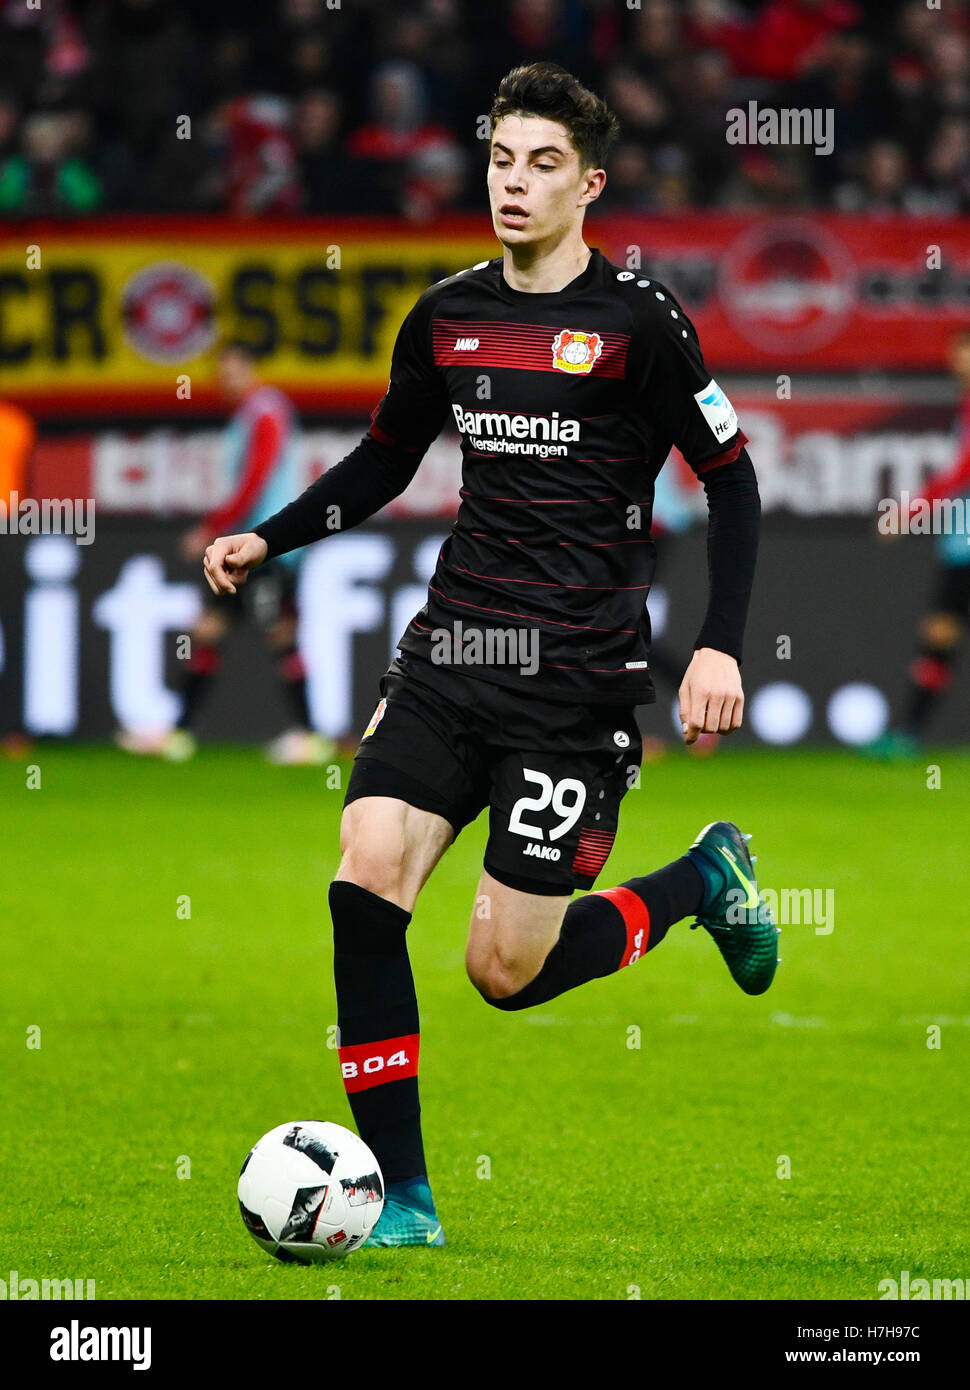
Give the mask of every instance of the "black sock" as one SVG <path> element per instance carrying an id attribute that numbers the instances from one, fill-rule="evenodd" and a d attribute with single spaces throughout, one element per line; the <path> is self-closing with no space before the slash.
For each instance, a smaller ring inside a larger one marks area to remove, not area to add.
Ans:
<path id="1" fill-rule="evenodd" d="M 904 731 L 915 737 L 921 737 L 934 710 L 952 682 L 955 649 L 936 648 L 927 644 L 923 646 L 910 668 L 911 687 L 908 709 L 902 726 Z"/>
<path id="2" fill-rule="evenodd" d="M 180 729 L 188 729 L 210 689 L 213 678 L 219 671 L 222 659 L 220 650 L 216 646 L 195 642 L 193 647 L 183 688 L 183 709 L 176 726 Z"/>
<path id="3" fill-rule="evenodd" d="M 334 968 L 338 1013 L 338 1051 L 342 1076 L 359 1134 L 375 1153 L 387 1185 L 427 1173 L 421 1134 L 417 1072 L 419 1043 L 418 1007 L 406 944 L 406 930 L 412 915 L 395 904 L 351 882 L 339 881 L 330 884 L 329 899 L 334 931 Z"/>
<path id="4" fill-rule="evenodd" d="M 566 911 L 558 939 L 536 977 L 517 994 L 501 999 L 486 1000 L 502 1010 L 518 1010 L 541 1004 L 593 978 L 603 977 L 631 964 L 660 943 L 671 924 L 699 910 L 704 889 L 702 875 L 687 855 L 646 876 L 630 880 L 616 888 L 592 892 L 570 903 Z"/>

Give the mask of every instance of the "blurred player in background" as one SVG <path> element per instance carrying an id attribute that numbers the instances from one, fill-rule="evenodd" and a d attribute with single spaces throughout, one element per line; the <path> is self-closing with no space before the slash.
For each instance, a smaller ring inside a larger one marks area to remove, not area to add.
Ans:
<path id="1" fill-rule="evenodd" d="M 36 440 L 36 429 L 30 416 L 19 407 L 0 399 L 0 500 L 8 509 L 13 503 L 12 499 L 15 493 L 18 499 L 26 495 L 29 460 Z"/>
<path id="2" fill-rule="evenodd" d="M 962 519 L 958 511 L 952 531 L 937 536 L 938 559 L 932 604 L 919 627 L 919 651 L 911 665 L 906 712 L 901 724 L 870 744 L 867 751 L 873 756 L 900 760 L 918 754 L 931 719 L 952 683 L 954 665 L 970 619 L 970 539 L 965 522 L 970 503 L 970 328 L 962 330 L 951 343 L 950 363 L 963 391 L 959 415 L 959 442 L 956 460 L 950 468 L 936 477 L 922 491 L 922 498 L 910 499 L 911 512 L 923 499 L 931 504 L 942 499 L 962 499 Z"/>
<path id="3" fill-rule="evenodd" d="M 265 634 L 291 714 L 291 726 L 267 746 L 267 756 L 275 763 L 293 765 L 322 763 L 333 754 L 333 744 L 311 730 L 306 697 L 306 672 L 297 644 L 296 588 L 300 557 L 289 553 L 259 572 L 256 583 L 225 604 L 215 605 L 209 596 L 191 633 L 191 651 L 183 693 L 183 712 L 175 728 L 151 733 L 123 731 L 117 741 L 130 752 L 158 754 L 176 762 L 188 759 L 197 749 L 193 725 L 222 663 L 222 645 L 233 621 L 251 619 Z M 197 561 L 212 535 L 247 529 L 260 518 L 284 505 L 300 487 L 298 427 L 293 405 L 280 390 L 260 380 L 251 348 L 234 339 L 221 346 L 218 358 L 219 389 L 235 410 L 225 432 L 225 452 L 233 491 L 226 502 L 183 536 L 180 549 L 187 560 Z"/>
<path id="4" fill-rule="evenodd" d="M 0 504 L 8 517 L 28 491 L 28 470 L 36 439 L 36 428 L 33 420 L 23 409 L 7 401 L 0 400 Z M 0 741 L 0 752 L 15 757 L 23 755 L 31 743 L 21 730 L 13 730 Z"/>

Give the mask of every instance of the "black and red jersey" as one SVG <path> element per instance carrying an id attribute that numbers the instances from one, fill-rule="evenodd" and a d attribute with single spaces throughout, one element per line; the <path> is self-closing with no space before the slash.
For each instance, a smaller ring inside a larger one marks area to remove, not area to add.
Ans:
<path id="1" fill-rule="evenodd" d="M 650 276 L 617 267 L 594 249 L 585 271 L 559 292 L 517 292 L 504 279 L 500 257 L 434 284 L 422 294 L 402 325 L 393 352 L 389 388 L 372 416 L 372 438 L 419 458 L 447 423 L 458 429 L 463 457 L 460 507 L 429 586 L 428 600 L 400 638 L 401 649 L 431 659 L 435 633 L 514 628 L 538 633 L 538 670 L 526 677 L 516 665 L 461 663 L 467 674 L 547 695 L 590 702 L 643 703 L 655 698 L 648 670 L 650 629 L 646 607 L 656 559 L 650 532 L 654 481 L 674 444 L 700 478 L 737 458 L 745 441 L 732 406 L 706 369 L 695 328 L 669 289 Z"/>

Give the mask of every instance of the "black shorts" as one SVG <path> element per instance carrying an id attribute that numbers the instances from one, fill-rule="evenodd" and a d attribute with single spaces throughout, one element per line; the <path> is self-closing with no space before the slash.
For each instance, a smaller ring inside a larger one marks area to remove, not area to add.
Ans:
<path id="1" fill-rule="evenodd" d="M 628 788 L 638 782 L 643 741 L 631 706 L 592 706 L 544 701 L 412 656 L 400 656 L 380 680 L 381 700 L 358 748 L 344 804 L 366 796 L 389 796 L 443 816 L 452 826 L 456 836 L 488 806 L 490 830 L 483 865 L 492 876 L 511 887 L 540 895 L 567 895 L 593 886 L 614 843 L 620 802 Z"/>
<path id="2" fill-rule="evenodd" d="M 965 622 L 970 621 L 970 564 L 940 565 L 932 605 L 933 611 L 951 613 Z"/>

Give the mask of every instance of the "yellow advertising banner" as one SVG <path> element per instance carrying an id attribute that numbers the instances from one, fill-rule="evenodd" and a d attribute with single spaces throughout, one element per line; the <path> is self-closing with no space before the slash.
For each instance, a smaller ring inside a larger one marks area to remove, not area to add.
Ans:
<path id="1" fill-rule="evenodd" d="M 423 233 L 396 222 L 353 219 L 242 224 L 216 220 L 135 218 L 86 227 L 60 224 L 8 226 L 0 240 L 0 394 L 39 414 L 174 413 L 189 403 L 209 409 L 214 403 L 214 346 L 224 337 L 242 338 L 257 351 L 264 373 L 303 407 L 370 409 L 383 393 L 396 332 L 416 298 L 429 284 L 501 252 L 479 218 Z"/>

